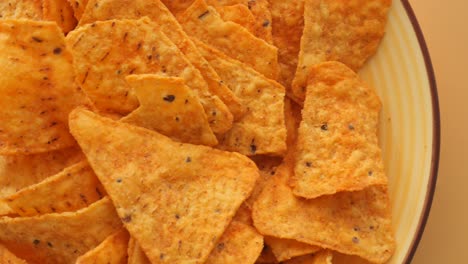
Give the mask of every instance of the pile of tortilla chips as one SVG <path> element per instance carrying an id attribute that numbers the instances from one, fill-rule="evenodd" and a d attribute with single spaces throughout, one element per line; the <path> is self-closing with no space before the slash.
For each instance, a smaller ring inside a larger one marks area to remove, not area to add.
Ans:
<path id="1" fill-rule="evenodd" d="M 0 2 L 0 200 L 0 263 L 107 263 L 118 264 L 173 263 L 177 264 L 226 263 L 298 263 L 311 264 L 387 262 L 395 250 L 387 183 L 377 133 L 381 103 L 374 89 L 365 84 L 356 73 L 376 51 L 384 33 L 390 0 L 302 0 L 298 1 L 252 0 L 6 0 Z"/>

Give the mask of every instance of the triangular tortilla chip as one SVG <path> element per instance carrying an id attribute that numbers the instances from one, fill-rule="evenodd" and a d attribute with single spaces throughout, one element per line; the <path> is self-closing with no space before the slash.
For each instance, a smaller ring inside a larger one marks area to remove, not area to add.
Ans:
<path id="1" fill-rule="evenodd" d="M 205 263 L 208 264 L 220 264 L 231 263 L 254 264 L 256 260 L 259 256 L 263 248 L 263 237 L 253 227 L 239 222 L 233 221 L 227 228 L 218 242 Z"/>
<path id="2" fill-rule="evenodd" d="M 32 264 L 39 263 L 74 263 L 79 256 L 94 248 L 106 238 L 113 233 L 121 229 L 122 225 L 109 198 L 107 197 L 77 212 L 57 213 L 31 217 L 22 217 L 14 218 L 6 217 L 0 218 L 0 243 L 2 243 L 14 254 Z"/>
<path id="3" fill-rule="evenodd" d="M 132 237 L 131 237 L 129 241 L 128 248 L 128 264 L 151 264 L 151 263 L 141 248 L 136 240 Z"/>
<path id="4" fill-rule="evenodd" d="M 125 229 L 121 229 L 121 230 L 109 236 L 95 248 L 89 251 L 85 254 L 81 256 L 76 260 L 76 264 L 127 264 L 127 251 L 129 240 L 129 234 Z"/>
<path id="5" fill-rule="evenodd" d="M 310 67 L 322 62 L 329 61 L 340 61 L 355 71 L 359 70 L 370 56 L 375 53 L 384 34 L 387 18 L 387 14 L 392 1 L 390 0 L 359 0 L 353 1 L 331 0 L 305 0 L 304 13 L 304 31 L 301 39 L 299 59 L 295 76 L 292 85 L 292 91 L 295 97 L 303 101 L 306 93 L 307 79 Z"/>
<path id="6" fill-rule="evenodd" d="M 67 168 L 55 175 L 50 177 L 39 183 L 25 188 L 12 195 L 5 198 L 10 208 L 14 210 L 19 216 L 31 216 L 52 213 L 68 212 L 75 211 L 88 206 L 106 195 L 105 191 L 94 173 L 86 161 L 84 161 Z"/>
<path id="7" fill-rule="evenodd" d="M 0 199 L 13 194 L 23 188 L 38 183 L 48 177 L 56 174 L 65 168 L 86 158 L 78 147 L 72 147 L 63 149 L 49 152 L 27 155 L 0 156 Z"/>
<path id="8" fill-rule="evenodd" d="M 60 28 L 61 28 L 64 33 L 68 33 L 70 31 L 74 29 L 77 24 L 77 21 L 74 15 L 74 11 L 67 0 L 42 0 L 43 12 L 43 19 L 46 20 L 55 21 Z"/>
<path id="9" fill-rule="evenodd" d="M 240 4 L 229 6 L 222 6 L 216 7 L 216 9 L 224 21 L 230 21 L 236 23 L 240 25 L 246 29 L 251 33 L 255 35 L 256 33 L 256 23 L 255 18 L 252 13 L 246 5 Z"/>
<path id="10" fill-rule="evenodd" d="M 255 227 L 264 235 L 297 240 L 304 243 L 334 250 L 347 254 L 357 255 L 374 262 L 383 263 L 390 258 L 395 248 L 395 244 L 391 224 L 391 215 L 387 190 L 386 186 L 371 187 L 362 191 L 354 192 L 344 192 L 329 196 L 324 196 L 309 200 L 296 197 L 288 185 L 287 181 L 292 172 L 292 165 L 285 163 L 278 168 L 274 178 L 268 183 L 254 205 L 252 213 Z"/>
<path id="11" fill-rule="evenodd" d="M 6 248 L 2 245 L 0 243 L 0 263 L 7 264 L 27 264 L 27 262 L 26 261 L 19 258 L 12 253 Z"/>
<path id="12" fill-rule="evenodd" d="M 259 72 L 274 80 L 278 77 L 277 48 L 261 39 L 257 38 L 246 29 L 235 23 L 223 20 L 214 7 L 208 6 L 204 0 L 197 0 L 179 17 L 179 21 L 188 34 L 217 49 L 231 57 L 249 65 Z"/>
<path id="13" fill-rule="evenodd" d="M 194 67 L 198 69 L 205 80 L 211 93 L 219 97 L 226 105 L 233 114 L 235 119 L 240 118 L 243 114 L 244 110 L 237 97 L 221 82 L 219 77 L 216 73 L 201 55 L 175 18 L 167 8 L 158 0 L 90 0 L 87 8 L 80 21 L 80 25 L 100 21 L 114 19 L 136 19 L 147 16 L 159 25 L 160 29 L 180 50 L 187 58 Z"/>
<path id="14" fill-rule="evenodd" d="M 241 100 L 247 111 L 242 118 L 234 122 L 233 127 L 226 133 L 217 139 L 220 141 L 219 148 L 231 151 L 236 151 L 245 155 L 254 155 L 265 154 L 281 156 L 286 150 L 286 130 L 284 122 L 284 88 L 278 83 L 265 77 L 246 65 L 228 57 L 219 51 L 210 48 L 199 41 L 195 41 L 203 55 L 218 73 L 225 83 Z"/>
<path id="15" fill-rule="evenodd" d="M 272 30 L 273 42 L 276 47 L 278 47 L 278 58 L 280 70 L 280 75 L 279 82 L 286 87 L 289 96 L 291 93 L 291 86 L 296 70 L 298 61 L 298 57 L 300 49 L 300 43 L 303 32 L 304 21 L 303 17 L 304 13 L 304 0 L 287 1 L 281 0 L 269 0 L 270 8 L 272 19 Z"/>
<path id="16" fill-rule="evenodd" d="M 327 250 L 324 250 L 312 255 L 308 255 L 299 257 L 283 262 L 285 264 L 332 264 L 333 255 L 331 251 Z"/>
<path id="17" fill-rule="evenodd" d="M 217 140 L 210 127 L 202 105 L 195 93 L 186 86 L 183 79 L 171 77 L 163 77 L 152 74 L 146 74 L 142 75 L 129 75 L 125 79 L 134 90 L 140 102 L 140 107 L 130 114 L 122 119 L 121 121 L 156 131 L 173 139 L 180 142 L 213 146 L 217 144 Z"/>
<path id="18" fill-rule="evenodd" d="M 354 72 L 343 64 L 338 62 L 327 62 L 313 66 L 310 72 L 306 99 L 302 113 L 303 118 L 299 127 L 295 170 L 290 183 L 293 188 L 294 194 L 306 198 L 313 198 L 342 191 L 352 191 L 361 190 L 369 186 L 387 183 L 387 178 L 384 171 L 382 158 L 377 136 L 378 121 L 381 104 L 376 92 L 362 81 Z"/>
<path id="19" fill-rule="evenodd" d="M 68 0 L 73 10 L 75 18 L 76 18 L 79 22 L 82 17 L 84 11 L 88 2 L 88 0 Z"/>
<path id="20" fill-rule="evenodd" d="M 70 111 L 77 106 L 88 102 L 86 97 L 75 83 L 74 79 L 71 54 L 66 50 L 63 34 L 54 22 L 48 22 L 24 20 L 0 20 L 0 86 L 0 105 L 9 109 L 0 113 L 0 154 L 27 154 L 43 152 L 64 148 L 73 145 L 74 141 L 68 130 L 67 118 Z"/>
<path id="21" fill-rule="evenodd" d="M 296 241 L 291 239 L 284 239 L 273 237 L 267 236 L 264 238 L 265 242 L 271 249 L 277 260 L 281 262 L 287 260 L 300 256 L 302 256 L 317 252 L 321 250 L 321 247 L 314 246 Z"/>
<path id="22" fill-rule="evenodd" d="M 25 19 L 38 20 L 42 20 L 42 0 L 2 0 L 0 3 L 0 19 Z"/>
<path id="23" fill-rule="evenodd" d="M 165 262 L 170 263 L 201 263 L 206 259 L 241 204 L 250 194 L 258 177 L 257 168 L 251 160 L 237 153 L 225 152 L 207 147 L 175 142 L 164 136 L 155 132 L 102 117 L 83 109 L 77 109 L 70 115 L 70 125 L 72 133 L 77 140 L 91 165 L 106 189 L 131 235 L 136 238 L 150 260 L 155 263 Z"/>
<path id="24" fill-rule="evenodd" d="M 221 133 L 229 129 L 232 125 L 232 115 L 226 106 L 218 97 L 211 94 L 206 83 L 198 70 L 194 68 L 180 51 L 161 31 L 157 24 L 146 18 L 138 20 L 118 20 L 100 21 L 82 26 L 68 35 L 66 40 L 73 53 L 74 57 L 77 80 L 99 109 L 105 112 L 115 112 L 127 114 L 138 107 L 138 101 L 134 92 L 125 81 L 125 76 L 132 74 L 154 73 L 183 78 L 186 84 L 196 93 L 203 105 L 213 131 L 217 133 Z"/>

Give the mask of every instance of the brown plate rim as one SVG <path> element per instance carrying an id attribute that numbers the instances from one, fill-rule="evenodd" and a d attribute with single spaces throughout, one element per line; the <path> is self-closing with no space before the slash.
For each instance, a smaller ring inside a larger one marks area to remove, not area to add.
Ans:
<path id="1" fill-rule="evenodd" d="M 405 257 L 403 263 L 407 264 L 411 263 L 422 237 L 429 216 L 436 187 L 438 172 L 440 153 L 441 130 L 440 121 L 440 113 L 436 79 L 427 45 L 420 26 L 412 7 L 408 0 L 401 0 L 402 3 L 410 20 L 417 38 L 424 58 L 427 75 L 429 81 L 431 94 L 433 118 L 433 131 L 432 154 L 429 183 L 428 181 L 426 196 L 424 201 L 424 205 L 422 213 L 420 216 L 416 233 L 412 240 L 410 248 Z"/>

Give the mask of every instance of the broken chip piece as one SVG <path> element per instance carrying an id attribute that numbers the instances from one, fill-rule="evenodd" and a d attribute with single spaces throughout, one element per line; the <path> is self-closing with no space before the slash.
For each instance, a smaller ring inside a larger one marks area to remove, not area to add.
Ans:
<path id="1" fill-rule="evenodd" d="M 133 89 L 140 102 L 140 107 L 121 120 L 122 121 L 156 131 L 173 139 L 180 142 L 213 146 L 217 144 L 217 140 L 210 127 L 202 105 L 195 93 L 186 86 L 183 79 L 171 77 L 164 77 L 152 74 L 145 74 L 143 75 L 130 75 L 126 77 L 126 80 Z"/>
<path id="2" fill-rule="evenodd" d="M 205 261 L 243 201 L 249 196 L 258 177 L 258 171 L 254 163 L 244 156 L 237 153 L 226 152 L 206 147 L 175 142 L 164 136 L 152 131 L 102 117 L 83 109 L 76 109 L 70 116 L 71 131 L 81 147 L 92 167 L 116 206 L 119 215 L 132 236 L 136 238 L 149 259 L 153 262 L 181 263 Z"/>
<path id="3" fill-rule="evenodd" d="M 376 92 L 361 80 L 357 74 L 340 62 L 325 62 L 312 67 L 309 76 L 306 99 L 302 113 L 302 121 L 299 128 L 297 148 L 295 155 L 295 169 L 290 181 L 294 194 L 306 198 L 313 198 L 323 195 L 327 195 L 342 191 L 354 191 L 361 190 L 369 186 L 387 184 L 387 178 L 384 171 L 380 148 L 378 144 L 377 132 L 379 115 L 381 104 Z"/>

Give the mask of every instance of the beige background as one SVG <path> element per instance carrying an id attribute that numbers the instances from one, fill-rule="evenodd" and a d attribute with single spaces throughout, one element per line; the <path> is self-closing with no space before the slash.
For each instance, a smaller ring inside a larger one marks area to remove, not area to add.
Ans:
<path id="1" fill-rule="evenodd" d="M 442 131 L 441 158 L 436 192 L 430 215 L 423 238 L 413 261 L 416 264 L 449 263 L 468 263 L 468 13 L 468 0 L 410 0 L 424 34 L 431 56 L 437 79 L 441 113 Z"/>

